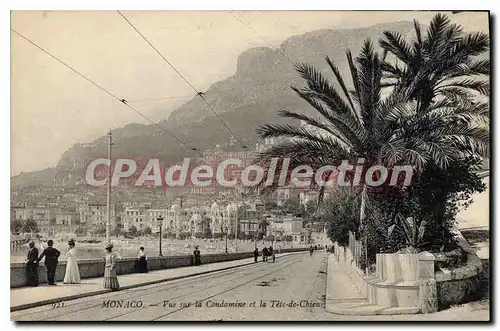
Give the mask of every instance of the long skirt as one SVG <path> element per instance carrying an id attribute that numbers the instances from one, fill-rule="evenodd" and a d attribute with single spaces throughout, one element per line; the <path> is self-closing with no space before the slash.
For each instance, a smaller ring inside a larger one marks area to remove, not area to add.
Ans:
<path id="1" fill-rule="evenodd" d="M 104 278 L 104 288 L 107 288 L 115 290 L 120 288 L 119 283 L 116 274 L 116 269 L 111 270 L 111 267 L 105 267 Z"/>
<path id="2" fill-rule="evenodd" d="M 69 258 L 67 262 L 66 267 L 65 276 L 63 282 L 65 284 L 79 284 L 81 281 L 78 266 L 76 259 L 72 258 Z"/>
<path id="3" fill-rule="evenodd" d="M 141 257 L 136 263 L 136 272 L 141 273 L 146 273 L 148 272 L 147 261 L 145 257 Z"/>

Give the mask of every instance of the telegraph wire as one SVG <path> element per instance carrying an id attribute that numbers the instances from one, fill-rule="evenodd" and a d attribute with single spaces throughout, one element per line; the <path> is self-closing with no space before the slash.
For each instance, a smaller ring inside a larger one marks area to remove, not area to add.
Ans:
<path id="1" fill-rule="evenodd" d="M 191 98 L 194 96 L 192 95 L 187 96 L 162 97 L 147 99 L 142 99 L 128 100 L 129 103 L 135 103 L 148 102 L 161 100 L 174 99 L 184 99 Z M 220 92 L 224 92 L 241 90 L 247 88 L 263 86 L 274 84 L 276 84 L 276 82 L 265 82 L 257 84 L 244 86 L 239 88 L 226 89 L 214 91 L 217 93 Z M 204 93 L 206 98 L 214 98 L 217 96 L 207 96 L 206 94 L 208 93 Z"/>
<path id="2" fill-rule="evenodd" d="M 295 67 L 297 63 L 293 61 L 285 54 L 278 49 L 280 48 L 276 48 L 259 34 L 258 32 L 247 24 L 241 19 L 231 11 L 227 12 L 234 17 L 237 20 L 251 31 L 267 44 L 273 50 L 277 52 L 283 56 L 285 58 Z"/>
<path id="3" fill-rule="evenodd" d="M 133 23 L 128 19 L 118 10 L 119 15 L 135 30 L 154 51 L 174 70 L 186 83 L 189 86 L 196 92 L 196 95 L 200 97 L 219 120 L 238 142 L 242 145 L 243 149 L 247 149 L 248 148 L 242 140 L 234 133 L 220 116 L 213 108 L 208 102 L 203 95 L 203 92 L 199 92 L 189 81 L 189 80 L 180 73 L 180 71 L 175 68 L 171 62 L 166 59 L 164 55 L 133 25 Z"/>
<path id="4" fill-rule="evenodd" d="M 108 90 L 98 84 L 68 64 L 63 61 L 40 46 L 11 27 L 12 31 L 20 37 L 34 46 L 49 56 L 69 69 L 78 75 L 82 78 L 123 104 L 130 109 L 151 123 L 183 145 L 193 151 L 198 151 L 198 149 L 194 147 L 190 147 L 181 139 L 166 130 L 147 116 L 142 113 L 130 105 L 128 103 L 125 99 L 120 98 Z"/>

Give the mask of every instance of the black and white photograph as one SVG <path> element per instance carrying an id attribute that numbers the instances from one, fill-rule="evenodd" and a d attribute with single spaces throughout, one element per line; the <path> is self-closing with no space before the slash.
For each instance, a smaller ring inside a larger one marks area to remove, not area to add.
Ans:
<path id="1" fill-rule="evenodd" d="M 182 321 L 437 322 L 490 321 L 490 172 L 491 148 L 490 97 L 491 13 L 486 10 L 415 11 L 248 10 L 11 10 L 10 18 L 10 320 L 17 322 L 159 322 Z"/>

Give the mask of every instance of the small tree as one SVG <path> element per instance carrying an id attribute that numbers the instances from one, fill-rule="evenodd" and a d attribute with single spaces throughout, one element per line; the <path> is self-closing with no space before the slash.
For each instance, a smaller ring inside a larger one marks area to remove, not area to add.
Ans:
<path id="1" fill-rule="evenodd" d="M 322 209 L 323 211 L 322 219 L 327 223 L 327 234 L 333 242 L 338 241 L 339 245 L 346 246 L 348 245 L 349 231 L 357 231 L 359 224 L 359 216 L 358 212 L 360 207 L 360 198 L 348 190 L 342 190 L 337 194 L 325 202 Z"/>
<path id="2" fill-rule="evenodd" d="M 92 233 L 95 235 L 104 235 L 106 232 L 106 227 L 101 225 L 97 227 L 92 230 Z"/>
<path id="3" fill-rule="evenodd" d="M 153 232 L 152 231 L 151 227 L 147 226 L 143 231 L 143 234 L 145 235 L 149 235 Z"/>
<path id="4" fill-rule="evenodd" d="M 285 202 L 283 206 L 283 210 L 287 213 L 296 214 L 300 212 L 300 202 L 298 198 L 294 197 L 292 197 Z"/>
<path id="5" fill-rule="evenodd" d="M 137 228 L 133 225 L 128 229 L 127 233 L 131 236 L 134 237 L 138 235 L 138 233 Z"/>
<path id="6" fill-rule="evenodd" d="M 78 236 L 82 236 L 87 234 L 87 230 L 83 227 L 80 226 L 75 229 L 75 234 Z"/>
<path id="7" fill-rule="evenodd" d="M 22 221 L 21 221 L 17 219 L 11 219 L 11 232 L 18 232 L 22 230 L 23 225 Z"/>
<path id="8" fill-rule="evenodd" d="M 30 232 L 37 233 L 39 232 L 38 226 L 36 221 L 31 218 L 28 218 L 24 223 L 22 227 L 22 231 L 26 233 Z"/>
<path id="9" fill-rule="evenodd" d="M 265 203 L 265 209 L 269 211 L 270 210 L 276 209 L 278 208 L 277 203 L 273 201 L 270 201 Z"/>
<path id="10" fill-rule="evenodd" d="M 267 228 L 269 225 L 269 223 L 267 219 L 263 218 L 259 220 L 258 227 L 258 238 L 260 239 L 264 236 L 265 236 L 267 232 Z"/>
<path id="11" fill-rule="evenodd" d="M 314 215 L 316 211 L 317 207 L 317 201 L 315 200 L 310 200 L 306 203 L 305 208 L 305 215 L 308 217 L 310 217 Z"/>
<path id="12" fill-rule="evenodd" d="M 114 229 L 112 230 L 111 235 L 114 236 L 118 236 L 123 235 L 124 232 L 123 231 L 119 225 L 116 225 Z"/>
<path id="13" fill-rule="evenodd" d="M 206 217 L 204 217 L 202 221 L 203 235 L 204 238 L 211 238 L 212 236 L 212 232 L 210 226 L 210 219 Z"/>

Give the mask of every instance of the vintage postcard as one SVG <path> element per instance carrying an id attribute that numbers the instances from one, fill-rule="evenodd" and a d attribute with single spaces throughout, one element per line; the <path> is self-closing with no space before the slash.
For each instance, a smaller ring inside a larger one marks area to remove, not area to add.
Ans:
<path id="1" fill-rule="evenodd" d="M 139 11 L 11 11 L 11 121 L 10 315 L 16 321 L 489 321 L 490 119 L 490 15 L 489 11 Z"/>

